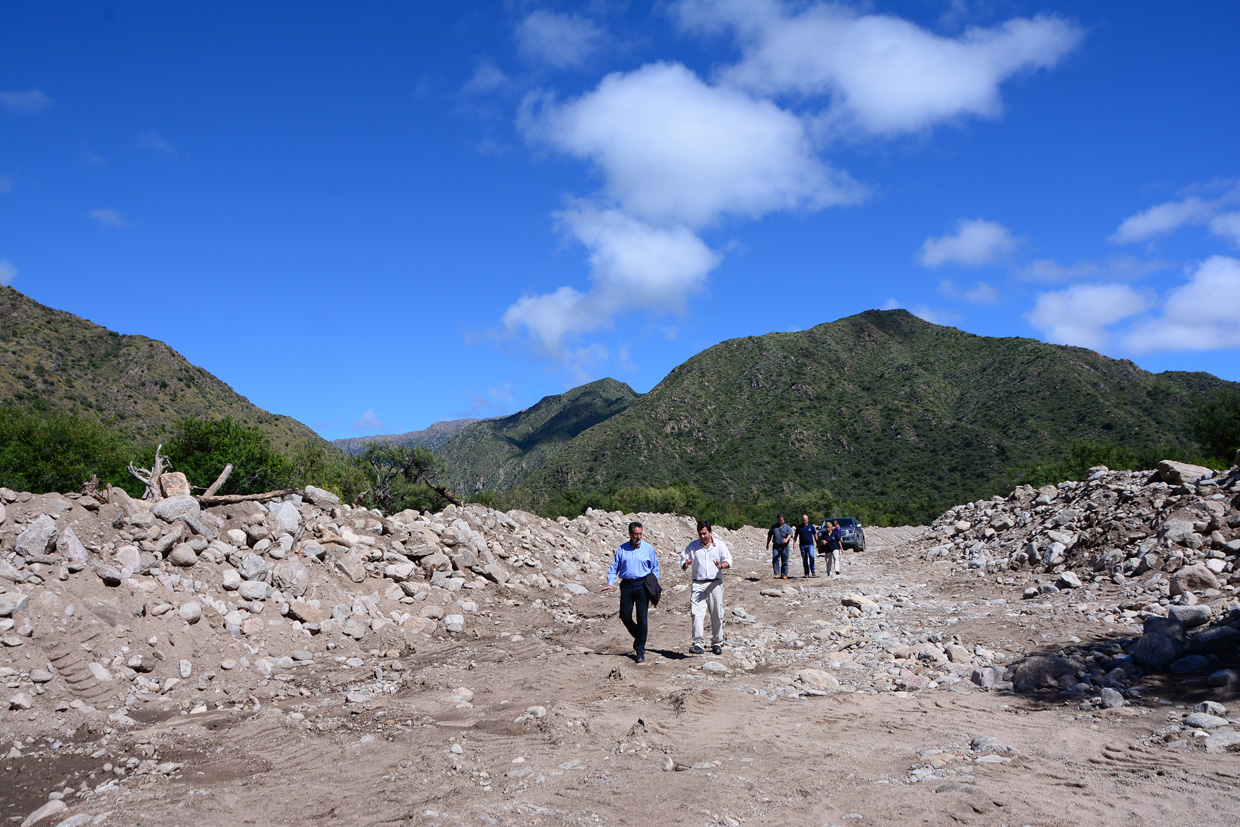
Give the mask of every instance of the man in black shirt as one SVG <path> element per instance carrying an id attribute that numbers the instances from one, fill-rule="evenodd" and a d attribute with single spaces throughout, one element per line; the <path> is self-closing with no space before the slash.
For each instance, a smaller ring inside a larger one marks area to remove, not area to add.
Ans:
<path id="1" fill-rule="evenodd" d="M 815 564 L 815 543 L 817 535 L 818 527 L 810 523 L 808 515 L 803 514 L 799 525 L 795 530 L 802 558 L 804 571 L 804 577 L 816 577 Z"/>

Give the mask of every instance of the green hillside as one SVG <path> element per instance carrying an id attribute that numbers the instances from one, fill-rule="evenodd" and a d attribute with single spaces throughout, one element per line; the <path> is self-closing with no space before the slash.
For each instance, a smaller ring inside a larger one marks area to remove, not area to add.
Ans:
<path id="1" fill-rule="evenodd" d="M 536 471 L 581 433 L 623 411 L 638 397 L 627 384 L 607 378 L 571 390 L 564 394 L 546 397 L 528 409 L 504 418 L 480 421 L 468 427 L 436 452 L 446 463 L 449 479 L 457 491 L 467 496 L 481 491 L 508 491 Z"/>
<path id="2" fill-rule="evenodd" d="M 1110 359 L 1087 349 L 1052 345 L 1029 339 L 981 337 L 925 322 L 902 310 L 872 311 L 796 333 L 779 333 L 722 342 L 677 367 L 651 391 L 547 455 L 521 481 L 509 474 L 478 479 L 485 487 L 510 492 L 513 500 L 538 506 L 567 490 L 610 491 L 629 486 L 663 486 L 684 480 L 710 496 L 748 500 L 825 489 L 844 501 L 919 504 L 926 513 L 994 492 L 1006 470 L 1060 457 L 1074 441 L 1097 441 L 1134 447 L 1162 445 L 1193 451 L 1184 418 L 1193 402 L 1231 384 L 1205 373 L 1148 373 L 1130 362 Z M 507 465 L 520 467 L 520 445 L 514 444 Z"/>
<path id="3" fill-rule="evenodd" d="M 289 417 L 272 414 L 257 407 L 207 371 L 192 364 L 164 343 L 138 335 L 121 335 L 69 313 L 45 307 L 10 287 L 0 287 L 0 406 L 7 403 L 70 414 L 86 414 L 104 421 L 141 445 L 152 445 L 170 435 L 176 422 L 185 417 L 216 419 L 226 416 L 243 425 L 261 429 L 278 449 L 293 449 L 306 444 L 326 446 L 326 442 L 306 426 Z"/>

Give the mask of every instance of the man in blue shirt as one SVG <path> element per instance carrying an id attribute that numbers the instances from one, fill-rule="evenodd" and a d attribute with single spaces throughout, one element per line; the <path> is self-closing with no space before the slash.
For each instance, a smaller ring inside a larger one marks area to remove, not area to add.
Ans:
<path id="1" fill-rule="evenodd" d="M 616 579 L 620 579 L 620 617 L 634 641 L 634 659 L 636 663 L 644 663 L 648 628 L 648 614 L 649 598 L 644 580 L 648 574 L 659 575 L 659 564 L 656 552 L 652 545 L 642 541 L 643 529 L 641 522 L 629 523 L 629 541 L 619 545 L 607 574 L 607 584 L 602 591 L 608 591 L 615 587 Z"/>

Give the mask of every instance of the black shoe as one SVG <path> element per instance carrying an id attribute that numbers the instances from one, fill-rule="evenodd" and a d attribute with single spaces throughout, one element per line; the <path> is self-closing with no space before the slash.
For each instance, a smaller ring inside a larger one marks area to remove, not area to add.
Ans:
<path id="1" fill-rule="evenodd" d="M 715 655 L 721 655 L 723 650 L 721 645 L 717 644 L 712 646 L 712 653 Z"/>
<path id="2" fill-rule="evenodd" d="M 704 648 L 699 645 L 695 644 L 690 647 L 689 652 L 691 654 L 704 654 L 705 652 Z"/>
<path id="3" fill-rule="evenodd" d="M 639 664 L 645 662 L 645 657 L 644 653 L 639 653 L 634 655 L 634 662 Z"/>

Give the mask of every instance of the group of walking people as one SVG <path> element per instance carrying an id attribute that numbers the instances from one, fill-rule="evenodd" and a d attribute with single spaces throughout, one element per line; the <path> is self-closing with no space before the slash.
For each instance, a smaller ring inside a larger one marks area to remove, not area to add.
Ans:
<path id="1" fill-rule="evenodd" d="M 619 588 L 621 621 L 633 639 L 633 658 L 636 663 L 644 663 L 649 628 L 648 621 L 649 606 L 658 604 L 661 594 L 659 559 L 654 547 L 643 539 L 644 527 L 635 520 L 628 525 L 629 540 L 618 547 L 609 568 L 604 592 Z M 715 537 L 711 523 L 701 520 L 697 524 L 697 538 L 687 545 L 680 555 L 681 570 L 690 573 L 692 584 L 690 595 L 691 654 L 705 654 L 705 621 L 710 618 L 710 647 L 713 654 L 721 655 L 723 647 L 723 573 L 732 567 L 732 557 L 725 542 Z M 802 515 L 800 526 L 788 526 L 782 513 L 768 533 L 767 546 L 772 552 L 776 579 L 787 579 L 789 548 L 794 536 L 800 548 L 806 577 L 816 577 L 816 551 L 821 551 L 829 576 L 840 575 L 841 538 L 838 525 L 827 520 L 822 526 L 811 525 L 808 515 Z"/>
<path id="2" fill-rule="evenodd" d="M 799 525 L 794 527 L 787 524 L 781 512 L 767 534 L 767 547 L 772 553 L 773 570 L 775 579 L 788 579 L 790 547 L 794 538 L 800 550 L 805 578 L 818 577 L 816 567 L 818 554 L 822 555 L 828 577 L 841 575 L 842 538 L 838 523 L 826 519 L 821 526 L 810 523 L 808 515 L 802 514 Z"/>

